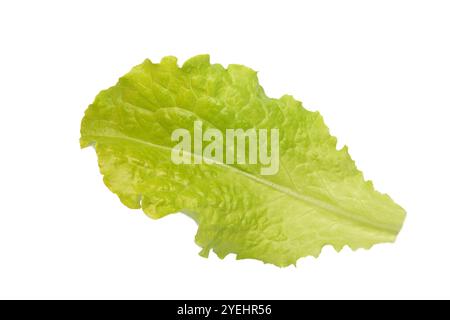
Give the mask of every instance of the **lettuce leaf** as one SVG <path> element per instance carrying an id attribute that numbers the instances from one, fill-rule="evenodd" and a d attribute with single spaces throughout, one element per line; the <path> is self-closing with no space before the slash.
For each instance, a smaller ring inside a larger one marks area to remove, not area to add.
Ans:
<path id="1" fill-rule="evenodd" d="M 338 252 L 346 245 L 353 249 L 368 248 L 378 243 L 394 242 L 405 220 L 405 211 L 387 195 L 377 192 L 370 181 L 366 181 L 345 148 L 336 150 L 336 139 L 331 135 L 320 114 L 306 110 L 299 101 L 287 95 L 277 100 L 267 97 L 259 84 L 256 72 L 242 65 L 231 65 L 225 68 L 219 64 L 211 64 L 208 54 L 191 58 L 180 68 L 175 57 L 166 57 L 156 64 L 148 60 L 135 67 L 114 86 L 100 93 L 86 111 L 81 127 L 81 147 L 94 146 L 98 156 L 99 167 L 107 187 L 119 197 L 123 204 L 132 209 L 142 208 L 147 215 L 157 219 L 172 213 L 182 212 L 193 218 L 199 224 L 195 242 L 202 248 L 200 255 L 207 257 L 211 249 L 221 258 L 234 252 L 238 259 L 250 258 L 284 267 L 295 263 L 299 258 L 311 255 L 317 257 L 324 245 L 332 245 Z M 172 131 L 178 128 L 185 128 L 192 131 L 194 121 L 201 121 L 208 127 L 218 129 L 222 132 L 230 128 L 278 128 L 280 133 L 280 169 L 276 175 L 261 175 L 258 165 L 226 164 L 176 165 L 171 161 Z"/>

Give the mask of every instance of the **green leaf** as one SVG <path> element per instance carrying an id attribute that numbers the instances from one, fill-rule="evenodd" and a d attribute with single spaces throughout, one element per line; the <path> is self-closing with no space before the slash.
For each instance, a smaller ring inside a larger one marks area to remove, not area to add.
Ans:
<path id="1" fill-rule="evenodd" d="M 293 265 L 301 256 L 318 256 L 323 246 L 329 244 L 339 251 L 346 245 L 353 249 L 370 247 L 375 244 L 394 241 L 403 224 L 406 212 L 387 196 L 374 190 L 372 183 L 364 180 L 362 173 L 357 169 L 346 148 L 336 151 L 336 138 L 331 136 L 320 114 L 306 110 L 301 103 L 290 96 L 274 99 L 267 97 L 258 82 L 256 72 L 242 65 L 231 65 L 226 69 L 218 64 L 210 64 L 209 55 L 192 57 L 180 68 L 175 57 L 165 57 L 158 65 L 146 60 L 121 78 L 115 86 L 101 92 L 87 110 L 81 126 L 81 147 L 94 146 L 105 183 L 128 208 L 141 209 L 151 218 L 160 218 L 172 213 L 183 212 L 199 223 L 195 242 L 202 248 L 201 255 L 207 257 L 211 249 L 221 258 L 235 252 L 238 259 L 251 258 L 281 266 Z M 175 129 L 184 128 L 192 132 L 195 121 L 202 121 L 206 128 L 215 128 L 224 133 L 226 129 L 264 129 L 279 128 L 280 168 L 276 175 L 261 175 L 261 165 L 229 164 L 217 163 L 196 165 L 176 164 L 171 161 L 171 151 L 176 142 L 172 141 L 171 134 Z"/>

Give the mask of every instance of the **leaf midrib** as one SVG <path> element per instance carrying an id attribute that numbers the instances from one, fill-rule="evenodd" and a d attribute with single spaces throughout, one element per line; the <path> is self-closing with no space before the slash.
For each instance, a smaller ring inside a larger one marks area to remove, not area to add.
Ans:
<path id="1" fill-rule="evenodd" d="M 185 152 L 187 155 L 207 160 L 215 164 L 223 167 L 248 178 L 265 186 L 287 195 L 295 199 L 329 212 L 340 217 L 367 227 L 396 235 L 398 229 L 394 226 L 373 221 L 364 217 L 356 215 L 355 213 L 349 212 L 339 207 L 310 196 L 301 194 L 296 190 L 292 190 L 286 187 L 272 182 L 249 173 L 237 167 L 232 166 L 225 163 L 216 161 L 194 153 L 189 152 Z M 108 139 L 123 140 L 153 148 L 171 152 L 172 148 L 143 140 L 123 135 L 124 136 L 102 135 L 88 135 L 94 139 L 100 138 Z"/>

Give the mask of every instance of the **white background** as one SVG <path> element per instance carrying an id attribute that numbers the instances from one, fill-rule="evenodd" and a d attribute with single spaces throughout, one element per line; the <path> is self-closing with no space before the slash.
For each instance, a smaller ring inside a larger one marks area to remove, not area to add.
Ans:
<path id="1" fill-rule="evenodd" d="M 450 1 L 347 0 L 333 1 L 167 1 L 19 1 L 0 1 L 0 298 L 275 298 L 450 298 L 449 117 L 450 113 Z M 199 53 L 211 53 L 212 62 L 245 64 L 259 71 L 260 80 L 269 96 L 276 97 L 288 93 L 303 101 L 305 107 L 321 112 L 332 133 L 338 137 L 340 145 L 347 144 L 359 167 L 380 191 L 388 193 L 408 211 L 408 218 L 396 244 L 375 246 L 372 250 L 353 252 L 347 248 L 340 254 L 326 247 L 319 259 L 307 258 L 300 260 L 297 267 L 281 269 L 255 261 L 236 261 L 231 255 L 223 261 L 214 256 L 206 260 L 197 255 L 199 248 L 194 244 L 195 224 L 184 215 L 173 215 L 158 221 L 151 220 L 141 212 L 127 209 L 102 183 L 93 149 L 80 150 L 78 144 L 80 122 L 85 110 L 99 91 L 112 85 L 133 66 L 148 58 L 157 61 L 165 55 L 176 55 L 181 62 Z"/>

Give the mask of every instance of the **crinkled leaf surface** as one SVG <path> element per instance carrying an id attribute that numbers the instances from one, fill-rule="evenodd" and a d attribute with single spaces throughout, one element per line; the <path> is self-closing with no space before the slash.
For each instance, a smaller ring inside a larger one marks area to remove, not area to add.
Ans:
<path id="1" fill-rule="evenodd" d="M 160 218 L 172 213 L 183 212 L 192 217 L 198 224 L 196 243 L 202 247 L 201 255 L 207 257 L 211 249 L 221 258 L 230 253 L 236 253 L 238 259 L 248 258 L 257 259 L 280 266 L 288 266 L 304 256 L 318 256 L 323 246 L 331 243 L 338 252 L 345 244 L 353 249 L 368 248 L 377 243 L 394 241 L 403 224 L 406 212 L 387 196 L 374 190 L 372 183 L 365 181 L 345 148 L 337 151 L 335 138 L 331 136 L 319 113 L 306 110 L 301 103 L 290 96 L 274 99 L 267 97 L 258 82 L 256 72 L 242 65 L 230 65 L 227 69 L 218 64 L 210 64 L 209 55 L 192 57 L 180 68 L 175 57 L 165 57 L 158 65 L 147 60 L 120 79 L 117 85 L 101 92 L 86 112 L 81 129 L 81 147 L 94 146 L 97 152 L 100 169 L 106 185 L 128 208 L 141 209 L 151 218 Z M 262 176 L 258 166 L 205 164 L 199 165 L 177 165 L 171 162 L 171 149 L 175 143 L 171 139 L 172 130 L 179 128 L 192 129 L 195 120 L 201 120 L 206 127 L 219 129 L 223 132 L 230 128 L 280 128 L 280 171 L 274 176 Z"/>

